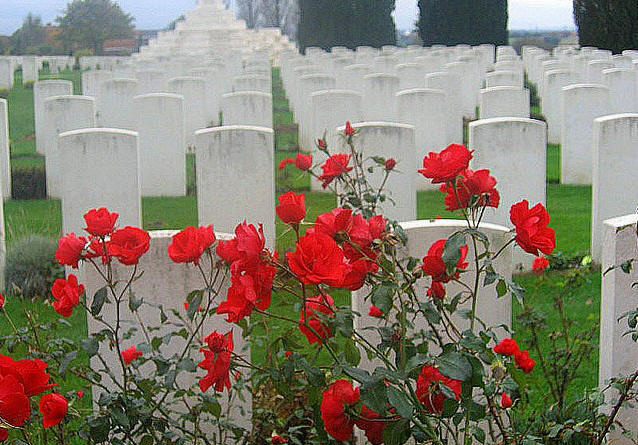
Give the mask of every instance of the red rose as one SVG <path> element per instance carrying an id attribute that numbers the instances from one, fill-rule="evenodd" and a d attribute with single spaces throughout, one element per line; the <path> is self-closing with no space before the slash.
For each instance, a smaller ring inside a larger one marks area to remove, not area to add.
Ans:
<path id="1" fill-rule="evenodd" d="M 29 398 L 25 394 L 23 386 L 14 375 L 8 375 L 4 376 L 0 375 L 0 417 L 3 421 L 12 426 L 18 428 L 23 427 L 26 421 L 31 415 L 31 406 Z M 0 427 L 0 439 L 5 440 L 8 436 L 8 430 Z"/>
<path id="2" fill-rule="evenodd" d="M 87 243 L 86 237 L 77 237 L 73 232 L 64 237 L 60 238 L 55 256 L 60 264 L 77 268 L 79 260 L 82 258 L 82 253 Z"/>
<path id="3" fill-rule="evenodd" d="M 288 440 L 278 435 L 273 435 L 271 438 L 271 443 L 274 445 L 283 445 L 288 443 Z"/>
<path id="4" fill-rule="evenodd" d="M 534 260 L 533 265 L 533 271 L 537 274 L 541 275 L 544 271 L 550 267 L 550 263 L 548 259 L 545 257 L 538 257 Z"/>
<path id="5" fill-rule="evenodd" d="M 137 265 L 141 256 L 149 250 L 150 246 L 150 237 L 148 233 L 141 229 L 128 226 L 123 229 L 117 230 L 113 233 L 108 244 L 109 253 L 113 256 L 118 258 L 121 264 L 126 265 Z"/>
<path id="6" fill-rule="evenodd" d="M 285 354 L 288 359 L 292 354 L 292 351 L 285 351 Z"/>
<path id="7" fill-rule="evenodd" d="M 71 316 L 74 308 L 79 304 L 80 296 L 84 294 L 85 290 L 84 286 L 78 283 L 77 277 L 70 273 L 68 280 L 60 279 L 56 280 L 52 288 L 52 293 L 55 300 L 53 307 L 58 314 L 66 318 Z"/>
<path id="8" fill-rule="evenodd" d="M 230 374 L 230 369 L 232 361 L 232 353 L 234 350 L 233 332 L 227 333 L 225 349 L 217 353 L 211 350 L 201 350 L 206 359 L 199 363 L 198 367 L 207 371 L 207 375 L 198 381 L 202 392 L 206 392 L 213 385 L 216 392 L 223 392 L 224 388 L 231 389 Z"/>
<path id="9" fill-rule="evenodd" d="M 290 268 L 295 275 L 305 284 L 312 285 L 324 284 L 337 287 L 340 286 L 348 269 L 344 263 L 344 252 L 333 239 L 326 235 L 321 233 L 313 233 L 304 237 L 297 241 L 297 248 L 295 252 L 287 254 Z"/>
<path id="10" fill-rule="evenodd" d="M 396 167 L 397 161 L 392 158 L 390 158 L 386 160 L 384 166 L 386 171 L 391 171 Z"/>
<path id="11" fill-rule="evenodd" d="M 345 380 L 338 380 L 331 385 L 323 394 L 323 398 L 321 406 L 321 410 L 325 428 L 329 435 L 335 439 L 341 441 L 348 441 L 351 437 L 354 429 L 355 419 L 348 416 L 346 412 L 346 408 L 356 405 L 359 401 L 360 397 L 360 388 L 354 389 L 351 383 Z"/>
<path id="12" fill-rule="evenodd" d="M 5 300 L 6 301 L 4 296 L 1 292 L 0 295 L 0 309 L 4 309 L 3 308 L 5 304 Z"/>
<path id="13" fill-rule="evenodd" d="M 253 224 L 247 224 L 245 221 L 236 227 L 235 232 L 236 237 L 229 241 L 220 241 L 217 249 L 217 253 L 223 260 L 232 265 L 238 261 L 247 267 L 256 265 L 260 260 L 265 248 L 265 238 L 263 230 L 263 225 L 260 224 L 258 230 Z"/>
<path id="14" fill-rule="evenodd" d="M 227 322 L 234 323 L 238 323 L 252 313 L 257 301 L 257 296 L 254 287 L 253 278 L 247 274 L 243 276 L 231 276 L 232 284 L 227 293 L 227 299 L 220 304 L 216 312 L 220 315 L 224 314 L 228 314 Z"/>
<path id="15" fill-rule="evenodd" d="M 43 416 L 43 425 L 45 429 L 58 425 L 65 417 L 68 411 L 68 401 L 62 396 L 58 394 L 47 394 L 40 399 L 40 410 Z"/>
<path id="16" fill-rule="evenodd" d="M 465 146 L 453 144 L 444 149 L 441 153 L 430 152 L 429 156 L 426 156 L 423 161 L 423 169 L 417 171 L 427 178 L 432 179 L 432 183 L 444 183 L 452 181 L 463 171 L 468 168 L 470 160 L 472 159 L 472 152 L 468 150 Z"/>
<path id="17" fill-rule="evenodd" d="M 494 352 L 497 354 L 508 357 L 513 356 L 518 353 L 519 353 L 520 349 L 518 343 L 513 339 L 509 338 L 504 340 L 494 347 Z"/>
<path id="18" fill-rule="evenodd" d="M 387 221 L 382 215 L 376 215 L 368 220 L 369 226 L 370 234 L 373 240 L 378 239 L 382 239 L 387 229 Z"/>
<path id="19" fill-rule="evenodd" d="M 539 203 L 530 210 L 528 201 L 525 200 L 517 204 L 513 205 L 510 211 L 510 218 L 516 229 L 516 241 L 523 250 L 531 254 L 538 256 L 540 251 L 546 255 L 550 255 L 556 247 L 556 239 L 554 230 L 548 227 L 550 220 L 550 216 L 543 205 Z"/>
<path id="20" fill-rule="evenodd" d="M 503 409 L 507 409 L 513 406 L 513 404 L 512 400 L 508 394 L 503 392 L 501 400 L 501 405 Z"/>
<path id="21" fill-rule="evenodd" d="M 446 377 L 436 368 L 432 366 L 425 366 L 418 377 L 416 395 L 420 402 L 424 405 L 426 409 L 432 413 L 440 414 L 443 410 L 445 400 L 445 396 L 441 390 L 439 385 L 444 385 L 454 392 L 456 400 L 460 400 L 460 396 L 462 391 L 462 382 L 457 380 L 451 379 Z"/>
<path id="22" fill-rule="evenodd" d="M 322 167 L 323 174 L 318 179 L 322 182 L 322 186 L 324 189 L 335 179 L 345 173 L 352 171 L 353 167 L 348 166 L 352 155 L 348 154 L 336 154 L 331 156 Z"/>
<path id="23" fill-rule="evenodd" d="M 318 145 L 319 149 L 324 150 L 327 148 L 327 144 L 325 140 L 326 139 L 321 138 L 317 140 L 317 147 Z"/>
<path id="24" fill-rule="evenodd" d="M 212 225 L 210 226 L 197 228 L 193 227 L 189 227 L 178 233 L 172 237 L 173 242 L 168 248 L 169 257 L 176 263 L 193 263 L 198 266 L 202 254 L 215 243 L 216 239 Z"/>
<path id="25" fill-rule="evenodd" d="M 438 281 L 433 281 L 431 287 L 428 289 L 427 294 L 429 297 L 437 299 L 441 299 L 445 298 L 446 294 L 446 290 L 444 284 Z"/>
<path id="26" fill-rule="evenodd" d="M 468 252 L 468 248 L 466 245 L 461 247 L 461 257 L 456 266 L 456 270 L 453 276 L 448 275 L 446 266 L 443 259 L 443 255 L 447 240 L 443 239 L 434 243 L 429 250 L 427 255 L 423 260 L 423 264 L 422 268 L 425 274 L 431 276 L 433 281 L 438 281 L 445 284 L 453 279 L 458 279 L 461 271 L 466 269 L 468 265 L 465 261 Z"/>
<path id="27" fill-rule="evenodd" d="M 24 394 L 28 397 L 36 396 L 56 386 L 57 385 L 49 383 L 51 375 L 46 372 L 48 365 L 40 360 L 26 360 L 14 361 L 9 357 L 0 355 L 0 376 L 6 376 L 13 375 L 22 386 Z"/>
<path id="28" fill-rule="evenodd" d="M 515 354 L 515 360 L 520 369 L 524 372 L 528 374 L 532 372 L 536 365 L 536 363 L 531 357 L 528 351 L 520 351 Z"/>
<path id="29" fill-rule="evenodd" d="M 500 201 L 500 196 L 495 187 L 497 183 L 496 179 L 490 176 L 490 170 L 480 170 L 475 172 L 466 168 L 461 174 L 456 183 L 445 184 L 441 186 L 441 191 L 447 194 L 445 200 L 448 212 L 475 206 L 483 207 L 484 206 L 498 208 Z"/>
<path id="30" fill-rule="evenodd" d="M 84 396 L 85 395 L 83 391 L 77 391 L 77 397 L 80 399 L 82 399 Z"/>
<path id="31" fill-rule="evenodd" d="M 104 265 L 110 263 L 111 258 L 108 249 L 108 243 L 97 237 L 92 237 L 89 241 L 89 245 L 87 250 L 84 255 L 84 258 L 88 259 L 97 258 L 101 257 Z"/>
<path id="32" fill-rule="evenodd" d="M 123 351 L 122 352 L 122 358 L 125 364 L 129 364 L 143 355 L 142 351 L 137 350 L 137 346 L 133 346 Z"/>
<path id="33" fill-rule="evenodd" d="M 306 198 L 305 194 L 297 195 L 292 191 L 280 196 L 279 197 L 279 206 L 276 207 L 276 212 L 280 219 L 287 224 L 299 224 L 306 216 Z"/>
<path id="34" fill-rule="evenodd" d="M 312 167 L 312 163 L 313 159 L 312 155 L 305 155 L 301 153 L 297 153 L 296 159 L 287 158 L 282 161 L 278 167 L 280 171 L 285 168 L 289 165 L 295 165 L 299 170 L 303 171 L 307 171 Z"/>
<path id="35" fill-rule="evenodd" d="M 84 229 L 90 234 L 97 237 L 102 237 L 111 234 L 114 230 L 115 225 L 119 215 L 116 213 L 111 213 L 105 208 L 101 208 L 97 209 L 93 209 L 86 213 L 84 217 L 87 227 Z"/>
<path id="36" fill-rule="evenodd" d="M 321 320 L 317 314 L 324 316 L 329 315 L 333 313 L 334 301 L 332 297 L 328 295 L 321 295 L 306 299 L 305 311 L 302 310 L 299 322 L 300 329 L 307 338 L 310 344 L 320 343 L 333 336 L 332 329 Z M 309 327 L 305 326 L 306 320 Z"/>
<path id="37" fill-rule="evenodd" d="M 352 137 L 355 133 L 355 131 L 350 122 L 351 121 L 347 121 L 345 127 L 345 129 L 344 134 L 349 137 Z"/>
<path id="38" fill-rule="evenodd" d="M 371 306 L 370 310 L 368 315 L 375 318 L 383 318 L 384 316 L 383 312 L 378 308 L 375 306 Z"/>
<path id="39" fill-rule="evenodd" d="M 228 346 L 230 342 L 230 338 L 232 331 L 225 335 L 220 334 L 216 331 L 207 336 L 205 340 L 210 350 L 215 353 L 220 353 L 227 350 Z"/>
<path id="40" fill-rule="evenodd" d="M 361 419 L 357 420 L 356 423 L 357 427 L 363 430 L 369 442 L 375 445 L 379 445 L 383 443 L 383 432 L 388 422 L 377 421 L 382 417 L 379 414 L 371 410 L 366 405 L 362 405 Z"/>

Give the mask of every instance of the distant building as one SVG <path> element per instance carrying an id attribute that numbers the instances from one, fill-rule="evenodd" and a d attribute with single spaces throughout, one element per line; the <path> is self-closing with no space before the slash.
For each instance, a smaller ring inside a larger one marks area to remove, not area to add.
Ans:
<path id="1" fill-rule="evenodd" d="M 133 39 L 112 39 L 104 42 L 103 47 L 103 52 L 108 55 L 129 55 L 135 51 L 138 47 L 137 40 Z"/>

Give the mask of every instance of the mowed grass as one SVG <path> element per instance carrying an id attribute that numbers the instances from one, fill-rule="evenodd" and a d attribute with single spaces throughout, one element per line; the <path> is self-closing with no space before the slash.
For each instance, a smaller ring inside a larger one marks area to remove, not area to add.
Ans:
<path id="1" fill-rule="evenodd" d="M 547 156 L 547 205 L 552 218 L 552 227 L 556 229 L 558 243 L 557 250 L 569 255 L 583 255 L 589 251 L 590 236 L 591 188 L 579 186 L 562 186 L 558 184 L 560 175 L 560 146 L 549 145 Z M 275 175 L 278 195 L 291 190 L 307 193 L 308 220 L 313 221 L 317 216 L 334 208 L 336 199 L 329 194 L 310 191 L 310 179 L 291 166 L 281 171 L 276 167 L 285 157 L 295 158 L 298 149 L 297 134 L 277 70 L 273 78 L 274 117 L 276 132 Z M 9 201 L 4 206 L 8 249 L 19 238 L 30 233 L 38 233 L 55 238 L 61 234 L 60 202 L 55 200 Z M 9 102 L 12 147 L 12 161 L 16 164 L 41 162 L 42 158 L 34 156 L 32 92 L 18 86 L 12 93 Z M 147 230 L 178 229 L 197 224 L 197 202 L 196 195 L 176 198 L 143 198 L 143 227 Z M 574 290 L 568 301 L 570 314 L 578 320 L 577 326 L 587 326 L 598 322 L 600 302 L 600 273 L 591 272 L 586 284 Z M 540 278 L 534 275 L 520 275 L 515 279 L 527 289 L 527 301 L 533 306 L 549 315 L 550 327 L 558 327 L 551 296 L 561 290 L 557 284 L 562 272 L 551 272 Z M 446 212 L 442 193 L 436 191 L 418 192 L 418 219 L 451 218 L 456 216 Z M 284 322 L 272 322 L 267 334 L 270 340 L 282 337 L 305 344 L 297 329 Z M 282 254 L 294 248 L 295 237 L 282 222 L 277 221 L 277 249 Z M 582 371 L 582 377 L 577 388 L 596 386 L 598 356 L 594 355 Z M 298 314 L 294 313 L 288 296 L 275 294 L 273 298 L 272 312 L 297 318 Z M 194 187 L 194 161 L 191 155 L 187 160 L 189 189 Z M 86 334 L 85 318 L 72 319 L 80 338 Z M 349 305 L 349 292 L 338 292 L 333 295 L 339 304 Z M 257 346 L 253 351 L 253 360 L 258 361 L 265 359 L 266 349 Z M 53 310 L 46 304 L 35 303 L 34 310 L 49 313 Z M 79 85 L 79 71 L 63 75 Z M 522 331 L 515 335 L 524 345 L 526 336 Z M 521 310 L 515 302 L 513 312 L 517 313 Z"/>

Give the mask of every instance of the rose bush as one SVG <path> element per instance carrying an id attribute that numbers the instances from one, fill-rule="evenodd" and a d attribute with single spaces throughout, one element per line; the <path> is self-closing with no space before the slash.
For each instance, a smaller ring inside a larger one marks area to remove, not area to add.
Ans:
<path id="1" fill-rule="evenodd" d="M 32 322 L 28 330 L 16 330 L 10 350 L 23 341 L 33 359 L 19 361 L 0 355 L 0 441 L 12 437 L 34 444 L 31 425 L 37 415 L 62 445 L 73 432 L 86 443 L 167 444 L 275 443 L 316 444 L 350 441 L 360 433 L 372 444 L 401 445 L 409 440 L 436 445 L 465 444 L 601 443 L 614 419 L 598 412 L 599 403 L 583 403 L 576 414 L 556 407 L 536 417 L 524 411 L 534 387 L 539 358 L 512 338 L 508 326 L 487 326 L 476 313 L 486 291 L 523 300 L 523 290 L 494 268 L 500 256 L 516 245 L 532 255 L 551 255 L 556 243 L 549 214 L 541 204 L 518 203 L 510 210 L 513 229 L 508 243 L 495 250 L 481 230 L 485 208 L 500 206 L 498 183 L 488 170 L 471 171 L 472 151 L 458 144 L 424 157 L 421 175 L 441 187 L 449 211 L 460 211 L 466 228 L 428 246 L 425 258 L 411 258 L 402 247 L 407 240 L 400 225 L 378 214 L 379 205 L 390 198 L 383 186 L 373 188 L 368 173 L 396 174 L 401 160 L 365 157 L 356 148 L 357 130 L 348 122 L 342 138 L 349 152 L 332 153 L 324 139 L 317 140 L 318 151 L 327 157 L 316 173 L 311 155 L 284 160 L 279 168 L 292 164 L 313 176 L 336 194 L 338 207 L 309 222 L 305 196 L 290 192 L 280 196 L 276 213 L 297 239 L 293 250 L 283 255 L 270 250 L 259 222 L 242 222 L 231 239 L 218 240 L 212 227 L 188 227 L 174 236 L 166 254 L 173 262 L 197 269 L 205 286 L 186 295 L 182 312 L 182 298 L 172 311 L 152 304 L 151 296 L 135 296 L 134 283 L 141 278 L 140 259 L 150 250 L 150 235 L 137 227 L 117 228 L 117 215 L 106 209 L 89 210 L 85 216 L 87 237 L 71 234 L 61 237 L 56 259 L 70 268 L 92 267 L 105 283 L 91 296 L 73 273 L 53 286 L 54 310 L 65 319 L 81 308 L 102 328 L 78 344 L 53 340 L 50 327 Z M 267 417 L 267 406 L 254 411 L 264 424 L 247 432 L 225 406 L 242 397 L 241 390 L 277 392 L 277 400 L 302 399 L 288 422 Z M 63 396 L 51 382 L 46 363 L 36 357 L 49 357 L 60 380 L 70 374 L 86 383 Z M 338 302 L 346 291 L 354 291 L 372 306 L 368 314 L 361 314 Z M 235 348 L 240 335 L 264 353 L 267 359 L 255 363 Z M 94 391 L 93 408 L 81 412 L 73 408 L 90 386 Z M 206 320 L 223 314 L 228 329 L 207 331 Z M 146 309 L 158 312 L 161 327 L 147 326 L 140 314 Z M 378 323 L 360 330 L 358 320 L 365 315 Z M 128 279 L 115 278 L 115 264 L 128 270 Z M 541 256 L 534 269 L 540 274 L 549 263 Z M 178 344 L 178 351 L 166 356 L 162 345 Z M 77 359 L 80 353 L 90 357 L 95 367 Z M 288 305 L 288 312 L 275 307 L 274 298 Z M 40 397 L 40 414 L 34 411 L 33 397 Z M 136 332 L 142 332 L 144 341 L 131 344 Z M 106 366 L 108 353 L 118 366 Z M 133 320 L 124 320 L 124 309 L 131 313 Z M 540 362 L 544 376 L 549 368 Z"/>

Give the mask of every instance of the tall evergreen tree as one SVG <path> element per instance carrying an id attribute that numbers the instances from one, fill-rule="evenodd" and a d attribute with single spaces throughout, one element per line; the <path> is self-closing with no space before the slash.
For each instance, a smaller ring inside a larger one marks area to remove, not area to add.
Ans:
<path id="1" fill-rule="evenodd" d="M 395 6 L 395 0 L 299 0 L 299 19 L 298 36 L 300 48 L 304 51 L 306 47 L 316 46 L 328 49 L 334 46 L 345 46 L 351 48 L 364 45 L 379 47 L 384 45 L 396 43 L 396 33 L 394 20 L 392 16 Z"/>
<path id="2" fill-rule="evenodd" d="M 508 21 L 508 0 L 419 0 L 418 4 L 420 13 L 418 25 L 419 33 L 424 45 L 442 44 L 447 45 L 465 44 L 476 45 L 486 43 L 498 45 L 504 45 L 508 43 L 507 25 Z"/>
<path id="3" fill-rule="evenodd" d="M 638 1 L 634 0 L 573 0 L 574 15 L 579 34 L 579 42 L 581 46 L 593 46 L 619 53 L 626 49 L 633 49 L 638 48 Z"/>

